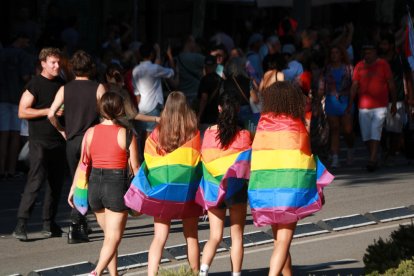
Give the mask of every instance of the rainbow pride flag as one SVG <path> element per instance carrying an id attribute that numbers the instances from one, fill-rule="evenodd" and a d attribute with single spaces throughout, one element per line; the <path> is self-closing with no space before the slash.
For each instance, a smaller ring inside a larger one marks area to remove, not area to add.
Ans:
<path id="1" fill-rule="evenodd" d="M 83 215 L 87 214 L 88 206 L 88 185 L 89 171 L 88 166 L 81 162 L 78 168 L 79 168 L 77 172 L 76 184 L 74 192 L 73 201 L 76 209 Z"/>
<path id="2" fill-rule="evenodd" d="M 136 211 L 152 216 L 167 219 L 178 219 L 201 216 L 202 212 L 202 208 L 195 203 L 195 195 L 198 188 L 201 177 L 200 154 L 200 133 L 179 148 L 165 155 L 160 155 L 157 151 L 158 130 L 155 130 L 146 141 L 144 154 L 145 160 L 133 180 L 129 189 L 124 197 L 126 206 Z"/>
<path id="3" fill-rule="evenodd" d="M 88 206 L 88 189 L 89 177 L 91 169 L 91 160 L 89 155 L 86 149 L 86 142 L 82 142 L 84 143 L 83 149 L 82 156 L 81 155 L 82 160 L 79 164 L 76 172 L 74 181 L 76 181 L 76 183 L 73 198 L 73 202 L 77 210 L 83 215 L 87 214 Z M 86 138 L 89 131 L 89 129 L 84 136 Z"/>
<path id="4" fill-rule="evenodd" d="M 203 175 L 196 196 L 196 202 L 206 210 L 216 207 L 226 199 L 228 199 L 243 188 L 250 176 L 251 142 L 250 133 L 246 130 L 240 131 L 235 139 L 229 147 L 225 150 L 220 148 L 219 142 L 216 138 L 217 133 L 217 129 L 207 129 L 204 135 L 202 150 L 202 165 Z"/>
<path id="5" fill-rule="evenodd" d="M 268 113 L 261 115 L 252 147 L 251 175 L 248 191 L 249 202 L 255 225 L 260 226 L 276 224 L 285 224 L 297 221 L 321 209 L 322 205 L 322 188 L 331 183 L 334 178 L 311 152 L 308 132 L 301 120 L 281 115 L 277 116 Z"/>

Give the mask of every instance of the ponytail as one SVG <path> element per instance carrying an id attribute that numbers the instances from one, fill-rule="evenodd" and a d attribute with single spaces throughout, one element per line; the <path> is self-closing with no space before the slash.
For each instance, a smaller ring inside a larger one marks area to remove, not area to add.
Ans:
<path id="1" fill-rule="evenodd" d="M 238 121 L 239 103 L 237 98 L 232 94 L 225 92 L 220 96 L 219 100 L 219 104 L 221 107 L 221 112 L 219 112 L 217 125 L 218 127 L 218 132 L 216 138 L 220 142 L 221 148 L 225 149 L 232 143 L 238 132 Z"/>

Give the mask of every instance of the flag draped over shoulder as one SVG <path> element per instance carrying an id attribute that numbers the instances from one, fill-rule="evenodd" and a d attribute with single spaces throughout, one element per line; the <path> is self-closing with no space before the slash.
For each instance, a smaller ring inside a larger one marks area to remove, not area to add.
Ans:
<path id="1" fill-rule="evenodd" d="M 78 171 L 77 172 L 76 184 L 74 192 L 73 200 L 75 207 L 80 213 L 84 215 L 87 213 L 88 207 L 88 181 L 90 170 L 90 166 L 83 162 L 80 162 Z"/>
<path id="2" fill-rule="evenodd" d="M 172 152 L 162 155 L 157 152 L 157 135 L 154 131 L 146 141 L 144 153 L 145 160 L 141 166 L 130 187 L 124 197 L 126 206 L 136 211 L 152 216 L 167 219 L 179 219 L 192 217 L 196 217 L 202 214 L 202 208 L 195 203 L 195 195 L 201 178 L 200 159 L 200 135 L 199 133 L 194 137 L 183 145 Z"/>
<path id="3" fill-rule="evenodd" d="M 219 142 L 216 138 L 217 133 L 217 129 L 207 129 L 204 135 L 202 150 L 202 165 L 203 175 L 196 196 L 196 202 L 206 210 L 216 207 L 222 202 L 240 191 L 246 183 L 250 175 L 251 141 L 250 134 L 247 130 L 243 130 L 238 133 L 234 141 L 225 149 L 220 148 Z"/>
<path id="4" fill-rule="evenodd" d="M 321 162 L 311 154 L 309 135 L 301 119 L 294 119 L 283 115 L 277 116 L 270 114 L 263 114 L 259 122 L 252 148 L 251 172 L 248 193 L 249 201 L 255 225 L 260 226 L 275 224 L 285 224 L 297 221 L 321 209 L 322 205 L 322 188 L 327 185 L 333 180 L 333 176 L 327 171 Z"/>

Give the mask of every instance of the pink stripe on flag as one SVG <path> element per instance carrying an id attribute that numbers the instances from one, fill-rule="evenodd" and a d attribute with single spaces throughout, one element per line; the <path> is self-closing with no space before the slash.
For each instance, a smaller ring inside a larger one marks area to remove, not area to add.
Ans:
<path id="1" fill-rule="evenodd" d="M 167 219 L 181 219 L 186 218 L 197 217 L 201 216 L 203 212 L 202 208 L 193 201 L 181 202 L 170 201 L 164 200 L 160 200 L 148 197 L 139 190 L 135 186 L 131 185 L 128 191 L 125 195 L 124 198 L 126 206 L 136 211 L 150 216 Z"/>
<path id="2" fill-rule="evenodd" d="M 286 207 L 265 208 L 259 209 L 251 209 L 251 212 L 254 219 L 254 223 L 256 227 L 260 227 L 268 225 L 279 224 L 287 224 L 295 222 L 308 216 L 318 211 L 322 208 L 322 203 L 321 199 L 322 193 L 318 190 L 318 200 L 310 205 L 303 207 L 298 208 Z"/>
<path id="3" fill-rule="evenodd" d="M 334 177 L 329 171 L 325 169 L 321 176 L 317 179 L 317 183 L 318 189 L 321 188 L 323 188 L 330 184 L 334 179 Z"/>

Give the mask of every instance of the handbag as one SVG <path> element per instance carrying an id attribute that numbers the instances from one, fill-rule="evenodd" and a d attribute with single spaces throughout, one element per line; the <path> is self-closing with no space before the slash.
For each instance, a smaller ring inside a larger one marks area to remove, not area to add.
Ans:
<path id="1" fill-rule="evenodd" d="M 81 162 L 79 163 L 75 181 L 76 184 L 73 197 L 74 204 L 76 209 L 83 215 L 87 214 L 88 206 L 88 189 L 89 177 L 92 167 L 90 157 L 87 152 L 86 147 L 86 139 L 85 139 L 82 156 L 81 157 Z M 87 133 L 83 136 L 86 137 Z"/>

